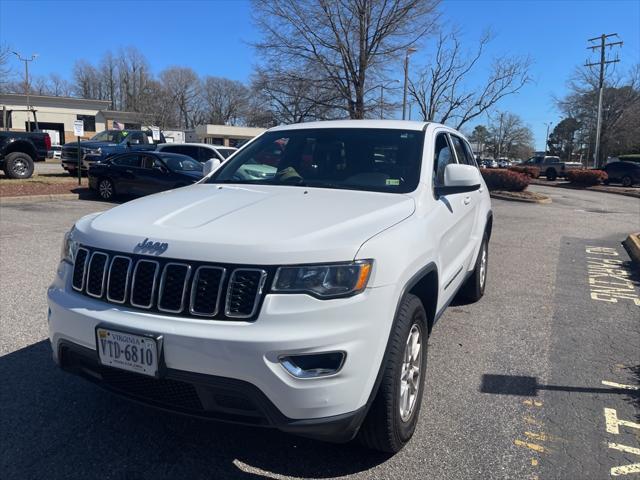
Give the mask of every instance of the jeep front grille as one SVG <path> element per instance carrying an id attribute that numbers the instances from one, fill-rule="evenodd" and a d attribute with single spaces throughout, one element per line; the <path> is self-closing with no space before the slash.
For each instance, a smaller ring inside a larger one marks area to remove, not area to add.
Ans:
<path id="1" fill-rule="evenodd" d="M 215 319 L 252 320 L 257 316 L 263 298 L 267 280 L 273 277 L 272 267 L 248 267 L 237 265 L 214 265 L 137 255 L 124 254 L 85 247 L 80 247 L 76 255 L 72 277 L 72 287 L 80 293 L 112 303 L 146 310 L 178 315 Z"/>

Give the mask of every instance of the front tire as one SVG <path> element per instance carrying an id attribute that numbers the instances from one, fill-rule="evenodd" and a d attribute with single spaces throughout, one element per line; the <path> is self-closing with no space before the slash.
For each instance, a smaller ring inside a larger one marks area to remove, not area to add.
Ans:
<path id="1" fill-rule="evenodd" d="M 557 173 L 554 168 L 553 170 L 551 168 L 546 171 L 546 177 L 548 181 L 555 181 L 557 177 Z"/>
<path id="2" fill-rule="evenodd" d="M 481 299 L 484 294 L 486 283 L 488 263 L 488 239 L 485 232 L 473 272 L 463 285 L 459 293 L 459 296 L 466 301 L 470 303 L 476 302 Z"/>
<path id="3" fill-rule="evenodd" d="M 388 357 L 383 367 L 382 379 L 375 398 L 359 432 L 358 439 L 366 447 L 388 453 L 395 453 L 402 449 L 414 434 L 422 401 L 426 366 L 428 328 L 426 313 L 419 298 L 408 293 L 402 300 L 391 334 Z"/>
<path id="4" fill-rule="evenodd" d="M 97 192 L 99 196 L 102 200 L 109 201 L 113 200 L 115 196 L 115 186 L 112 180 L 108 178 L 102 178 L 98 181 L 97 188 Z"/>
<path id="5" fill-rule="evenodd" d="M 34 163 L 32 158 L 25 153 L 19 152 L 13 152 L 6 155 L 4 170 L 6 177 L 13 179 L 27 179 L 32 176 L 34 169 Z"/>

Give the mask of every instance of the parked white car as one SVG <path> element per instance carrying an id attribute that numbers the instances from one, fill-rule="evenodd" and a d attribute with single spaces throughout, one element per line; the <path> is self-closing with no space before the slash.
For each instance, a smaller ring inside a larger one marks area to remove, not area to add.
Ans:
<path id="1" fill-rule="evenodd" d="M 395 453 L 413 436 L 423 395 L 428 333 L 457 293 L 470 302 L 481 298 L 485 290 L 492 219 L 489 194 L 466 140 L 459 132 L 434 122 L 372 121 L 319 122 L 272 128 L 249 143 L 198 184 L 143 198 L 80 219 L 65 237 L 60 265 L 48 293 L 50 342 L 58 365 L 118 393 L 148 404 L 195 416 L 277 427 L 284 431 L 330 441 L 349 441 L 357 436 L 367 447 Z M 262 178 L 238 180 L 238 172 L 244 168 L 275 172 Z"/>
<path id="2" fill-rule="evenodd" d="M 212 158 L 216 158 L 222 162 L 223 162 L 239 149 L 236 148 L 202 143 L 184 143 L 180 144 L 172 143 L 164 143 L 157 146 L 156 150 L 168 153 L 174 153 L 186 155 L 201 162 L 205 162 Z"/>

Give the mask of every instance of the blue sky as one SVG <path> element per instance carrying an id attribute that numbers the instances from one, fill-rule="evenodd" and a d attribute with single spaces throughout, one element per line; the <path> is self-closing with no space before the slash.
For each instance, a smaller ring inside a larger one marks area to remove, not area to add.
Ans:
<path id="1" fill-rule="evenodd" d="M 36 76 L 57 73 L 69 79 L 75 61 L 82 58 L 96 64 L 105 51 L 133 44 L 144 53 L 156 73 L 171 65 L 189 66 L 201 75 L 216 75 L 247 82 L 258 59 L 249 43 L 260 37 L 252 23 L 250 2 L 241 0 L 193 1 L 139 1 L 121 2 L 113 0 L 107 2 L 73 1 L 20 1 L 0 0 L 0 41 L 25 55 L 38 52 L 39 56 L 30 69 Z M 587 39 L 605 33 L 617 32 L 625 43 L 619 54 L 622 61 L 615 68 L 625 72 L 631 64 L 640 62 L 640 0 L 580 1 L 559 0 L 503 1 L 445 0 L 440 7 L 444 24 L 462 29 L 464 46 L 471 50 L 484 30 L 490 28 L 495 36 L 484 61 L 475 73 L 477 80 L 484 76 L 492 57 L 501 54 L 530 55 L 535 63 L 532 68 L 533 82 L 518 94 L 501 103 L 498 108 L 519 114 L 533 129 L 538 149 L 543 147 L 546 122 L 560 120 L 552 96 L 562 96 L 566 89 L 566 82 L 574 68 L 588 58 Z M 429 49 L 428 43 L 411 58 L 415 65 L 426 62 Z"/>

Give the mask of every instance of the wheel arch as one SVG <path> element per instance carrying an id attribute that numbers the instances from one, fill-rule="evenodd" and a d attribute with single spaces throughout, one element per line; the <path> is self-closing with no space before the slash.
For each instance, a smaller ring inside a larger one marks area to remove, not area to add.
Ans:
<path id="1" fill-rule="evenodd" d="M 378 392 L 382 379 L 384 370 L 390 356 L 391 338 L 391 333 L 396 326 L 399 311 L 403 298 L 408 294 L 413 294 L 417 296 L 422 300 L 419 294 L 425 294 L 429 292 L 432 284 L 429 282 L 435 282 L 435 297 L 428 304 L 434 306 L 431 308 L 424 305 L 429 325 L 427 326 L 429 333 L 435 320 L 437 305 L 438 281 L 438 271 L 435 262 L 431 262 L 415 273 L 406 283 L 402 289 L 397 301 L 392 324 L 382 360 L 380 364 L 376 378 L 368 399 L 361 413 L 361 422 L 365 418 Z M 433 310 L 430 315 L 430 310 Z"/>
<path id="2" fill-rule="evenodd" d="M 22 140 L 15 140 L 10 143 L 5 147 L 4 154 L 6 156 L 12 153 L 18 152 L 26 154 L 31 157 L 32 160 L 35 161 L 37 157 L 37 153 L 35 147 L 30 143 L 26 141 Z"/>

